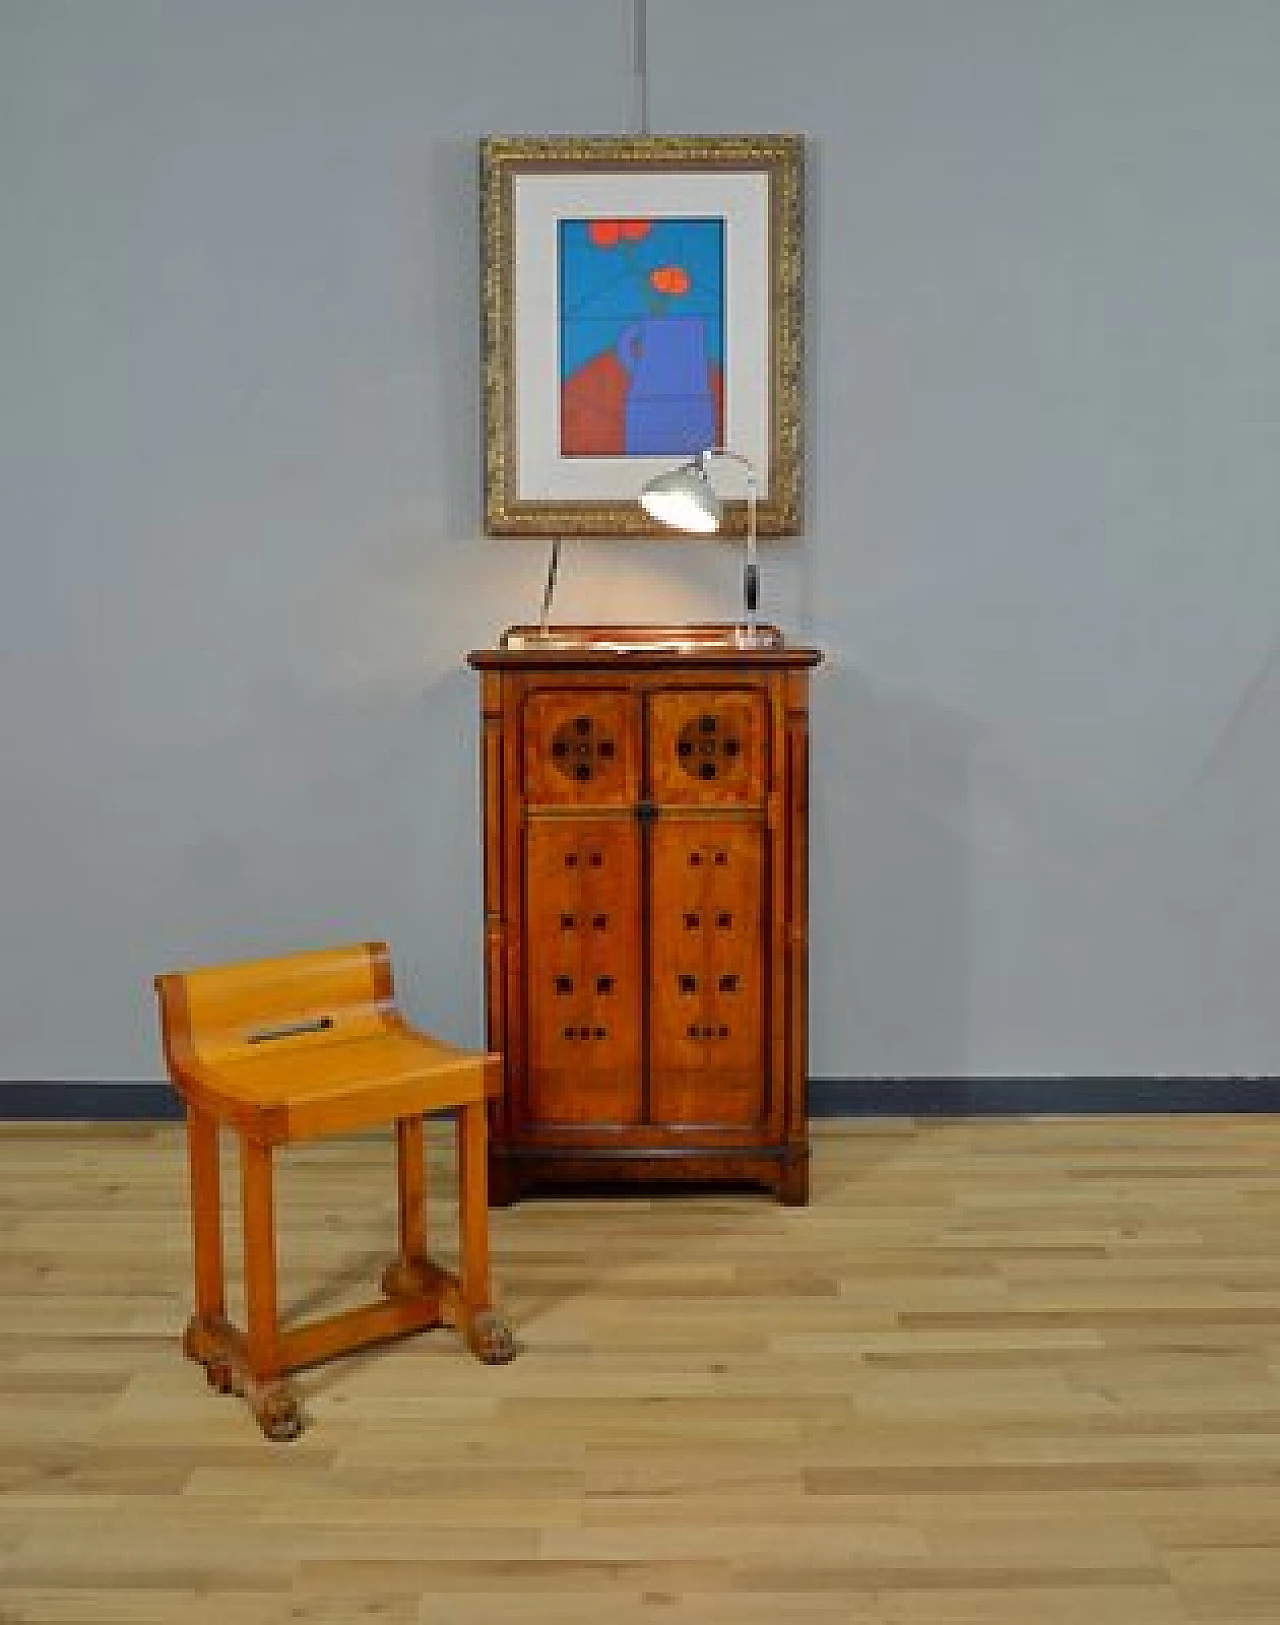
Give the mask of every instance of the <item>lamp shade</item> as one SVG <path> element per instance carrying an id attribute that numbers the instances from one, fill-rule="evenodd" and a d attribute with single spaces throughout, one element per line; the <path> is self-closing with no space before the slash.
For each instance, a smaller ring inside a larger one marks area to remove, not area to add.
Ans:
<path id="1" fill-rule="evenodd" d="M 650 516 L 666 526 L 683 531 L 707 534 L 718 531 L 721 519 L 721 504 L 718 494 L 700 463 L 691 463 L 654 477 L 644 485 L 639 498 L 641 505 Z"/>

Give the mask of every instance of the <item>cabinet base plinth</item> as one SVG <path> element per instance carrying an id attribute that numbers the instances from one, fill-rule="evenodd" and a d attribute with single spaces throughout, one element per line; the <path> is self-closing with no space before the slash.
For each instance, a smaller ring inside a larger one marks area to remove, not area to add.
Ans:
<path id="1" fill-rule="evenodd" d="M 491 1149 L 489 1172 L 490 1205 L 504 1208 L 527 1196 L 575 1187 L 595 1195 L 604 1187 L 643 1187 L 650 1192 L 671 1188 L 746 1186 L 771 1192 L 784 1205 L 803 1206 L 809 1201 L 809 1148 L 790 1149 L 781 1155 L 772 1150 L 758 1154 L 739 1151 L 652 1152 L 641 1150 L 617 1151 L 513 1150 Z"/>

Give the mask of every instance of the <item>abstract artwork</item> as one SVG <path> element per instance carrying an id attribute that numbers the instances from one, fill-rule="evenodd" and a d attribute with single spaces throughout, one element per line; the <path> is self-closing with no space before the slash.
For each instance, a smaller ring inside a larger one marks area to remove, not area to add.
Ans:
<path id="1" fill-rule="evenodd" d="M 731 446 L 748 458 L 760 474 L 759 534 L 794 534 L 801 520 L 803 142 L 799 136 L 647 137 L 489 137 L 480 144 L 485 442 L 485 529 L 491 534 L 657 535 L 636 499 L 646 478 L 712 447 Z M 744 504 L 730 500 L 724 529 L 740 530 Z"/>
<path id="2" fill-rule="evenodd" d="M 563 456 L 687 456 L 722 442 L 724 327 L 724 219 L 596 219 L 559 222 L 560 451 Z"/>

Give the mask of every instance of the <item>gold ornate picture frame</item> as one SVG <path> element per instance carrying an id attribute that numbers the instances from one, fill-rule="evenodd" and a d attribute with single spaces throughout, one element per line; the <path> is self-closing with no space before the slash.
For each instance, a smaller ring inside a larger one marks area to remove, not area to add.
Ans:
<path id="1" fill-rule="evenodd" d="M 667 534 L 637 504 L 643 482 L 715 443 L 748 461 L 756 473 L 758 534 L 795 535 L 801 524 L 803 411 L 803 138 L 796 135 L 488 137 L 480 147 L 484 417 L 484 524 L 489 535 L 634 536 Z M 743 533 L 745 500 L 725 501 L 724 533 Z"/>

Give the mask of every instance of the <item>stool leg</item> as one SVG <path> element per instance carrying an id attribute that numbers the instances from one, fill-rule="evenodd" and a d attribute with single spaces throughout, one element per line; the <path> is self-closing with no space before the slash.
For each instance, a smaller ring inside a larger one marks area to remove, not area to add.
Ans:
<path id="1" fill-rule="evenodd" d="M 192 1105 L 187 1111 L 187 1129 L 192 1213 L 196 1316 L 207 1323 L 225 1318 L 223 1246 L 220 1206 L 220 1160 L 217 1121 Z"/>
<path id="2" fill-rule="evenodd" d="M 460 1215 L 460 1291 L 464 1334 L 473 1353 L 486 1364 L 505 1363 L 513 1358 L 517 1349 L 508 1322 L 491 1307 L 488 1221 L 486 1104 L 483 1100 L 461 1106 L 458 1110 L 458 1176 Z"/>
<path id="3" fill-rule="evenodd" d="M 247 1396 L 266 1435 L 274 1439 L 293 1439 L 301 1430 L 301 1416 L 296 1397 L 287 1383 L 283 1383 L 278 1320 L 272 1165 L 272 1147 L 264 1141 L 241 1135 L 241 1171 L 245 1277 Z"/>
<path id="4" fill-rule="evenodd" d="M 400 1260 L 404 1263 L 417 1263 L 426 1259 L 425 1214 L 426 1185 L 423 1119 L 416 1115 L 396 1120 L 397 1148 L 399 1234 Z"/>
<path id="5" fill-rule="evenodd" d="M 204 1364 L 211 1385 L 225 1391 L 230 1387 L 230 1371 L 224 1356 L 222 1329 L 225 1325 L 224 1261 L 221 1219 L 219 1136 L 218 1121 L 192 1104 L 187 1106 L 186 1120 L 193 1251 L 194 1311 L 184 1331 L 183 1347 L 187 1357 Z"/>
<path id="6" fill-rule="evenodd" d="M 467 1304 L 477 1309 L 488 1307 L 491 1289 L 488 1232 L 487 1172 L 484 1114 L 484 1104 L 468 1104 L 458 1109 L 458 1178 L 460 1207 L 461 1279 L 462 1291 Z"/>
<path id="7" fill-rule="evenodd" d="M 432 1299 L 439 1308 L 447 1285 L 447 1274 L 426 1255 L 425 1215 L 426 1181 L 423 1120 L 420 1114 L 396 1120 L 398 1192 L 399 1251 L 397 1256 L 383 1271 L 381 1290 L 392 1298 L 418 1300 Z M 441 1324 L 440 1318 L 430 1324 Z"/>

